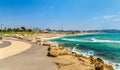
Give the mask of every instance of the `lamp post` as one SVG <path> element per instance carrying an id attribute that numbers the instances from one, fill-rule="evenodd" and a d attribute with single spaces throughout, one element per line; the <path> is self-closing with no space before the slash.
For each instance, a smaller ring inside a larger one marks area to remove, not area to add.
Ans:
<path id="1" fill-rule="evenodd" d="M 2 39 L 3 35 L 3 31 L 2 28 L 4 24 L 1 24 L 1 41 Z"/>

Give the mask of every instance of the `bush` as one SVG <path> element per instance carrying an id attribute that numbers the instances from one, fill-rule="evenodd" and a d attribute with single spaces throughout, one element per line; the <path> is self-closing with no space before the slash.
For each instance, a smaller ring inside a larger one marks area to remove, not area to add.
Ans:
<path id="1" fill-rule="evenodd" d="M 0 40 L 2 40 L 2 37 L 0 37 Z"/>

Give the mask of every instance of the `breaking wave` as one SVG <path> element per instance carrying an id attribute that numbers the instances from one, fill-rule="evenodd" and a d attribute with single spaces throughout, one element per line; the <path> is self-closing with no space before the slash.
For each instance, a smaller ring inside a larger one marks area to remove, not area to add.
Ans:
<path id="1" fill-rule="evenodd" d="M 83 42 L 95 42 L 108 43 L 120 43 L 120 41 L 114 40 L 102 40 L 94 38 L 88 39 L 90 40 L 85 40 L 73 39 L 62 38 L 60 39 L 70 41 Z"/>

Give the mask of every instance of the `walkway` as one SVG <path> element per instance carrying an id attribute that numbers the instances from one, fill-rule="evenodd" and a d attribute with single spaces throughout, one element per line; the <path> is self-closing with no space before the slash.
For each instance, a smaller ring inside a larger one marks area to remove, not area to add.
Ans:
<path id="1" fill-rule="evenodd" d="M 7 58 L 0 60 L 0 70 L 55 70 L 59 69 L 57 67 L 53 62 L 54 58 L 50 57 L 47 56 L 48 50 L 47 52 L 48 47 L 44 46 L 39 46 L 31 42 L 25 41 L 21 41 L 27 43 L 28 43 L 32 45 L 32 47 L 27 50 L 23 52 Z M 15 46 L 21 45 L 22 49 L 24 45 L 25 44 L 16 44 Z M 21 42 L 20 40 L 19 42 Z M 26 44 L 25 46 L 27 46 Z"/>

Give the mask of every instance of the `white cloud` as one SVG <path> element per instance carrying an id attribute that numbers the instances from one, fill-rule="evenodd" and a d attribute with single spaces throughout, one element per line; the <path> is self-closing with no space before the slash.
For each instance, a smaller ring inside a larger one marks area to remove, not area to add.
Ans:
<path id="1" fill-rule="evenodd" d="M 105 19 L 110 19 L 115 17 L 117 15 L 107 15 L 102 17 Z"/>
<path id="2" fill-rule="evenodd" d="M 107 16 L 104 16 L 103 15 L 104 19 L 116 22 L 120 21 L 120 16 L 118 15 L 111 15 Z"/>
<path id="3" fill-rule="evenodd" d="M 101 17 L 96 17 L 96 16 L 91 19 L 95 20 L 104 19 L 107 21 L 112 22 L 120 22 L 120 15 L 119 14 L 117 15 L 107 15 L 103 16 L 100 18 Z"/>

